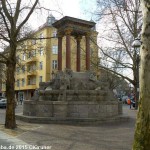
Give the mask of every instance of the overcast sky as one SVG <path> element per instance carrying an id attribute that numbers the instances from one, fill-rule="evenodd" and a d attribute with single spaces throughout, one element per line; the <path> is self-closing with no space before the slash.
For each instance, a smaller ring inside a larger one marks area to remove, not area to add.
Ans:
<path id="1" fill-rule="evenodd" d="M 64 16 L 69 16 L 82 19 L 89 20 L 93 19 L 95 17 L 91 14 L 95 12 L 94 11 L 96 6 L 95 4 L 95 0 L 40 0 L 40 5 L 52 11 L 44 10 L 39 13 L 39 12 L 32 16 L 30 20 L 31 21 L 33 22 L 32 24 L 33 28 L 36 28 L 43 24 L 45 22 L 48 15 L 49 14 L 51 14 L 58 19 L 62 18 Z M 34 19 L 34 22 L 33 21 Z"/>
<path id="2" fill-rule="evenodd" d="M 38 29 L 38 27 L 39 27 L 45 23 L 48 16 L 48 15 L 52 14 L 56 19 L 60 19 L 65 16 L 69 16 L 86 20 L 90 20 L 93 19 L 93 15 L 92 14 L 94 11 L 96 6 L 95 3 L 96 0 L 39 0 L 40 4 L 40 7 L 46 8 L 41 10 L 35 10 L 33 14 L 30 17 L 28 21 L 28 25 L 34 30 Z M 21 3 L 27 4 L 29 3 L 29 0 L 26 0 Z M 20 17 L 24 17 L 26 16 L 26 12 L 25 14 L 23 13 L 24 14 Z M 3 45 L 2 47 L 1 45 L 2 49 L 0 47 L 0 51 L 3 51 Z M 14 4 L 15 2 L 16 4 L 16 0 L 14 0 Z M 6 43 L 4 41 L 4 47 Z M 30 2 L 34 2 L 35 0 L 31 1 Z M 13 1 L 13 0 L 11 1 L 12 3 Z"/>

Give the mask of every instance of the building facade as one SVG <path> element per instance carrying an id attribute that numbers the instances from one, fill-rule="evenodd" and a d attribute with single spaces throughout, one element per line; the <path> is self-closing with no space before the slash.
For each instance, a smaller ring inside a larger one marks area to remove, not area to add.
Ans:
<path id="1" fill-rule="evenodd" d="M 17 64 L 16 69 L 15 84 L 16 98 L 19 100 L 30 99 L 33 95 L 35 89 L 39 88 L 39 83 L 42 82 L 46 82 L 52 79 L 58 69 L 58 46 L 57 29 L 53 27 L 53 25 L 52 24 L 57 20 L 51 15 L 47 17 L 47 22 L 32 34 L 32 38 L 25 41 L 19 44 L 17 50 L 17 55 L 16 57 L 18 61 Z M 97 36 L 97 32 L 93 28 L 91 35 L 90 45 L 91 65 L 91 70 L 98 72 L 97 71 L 98 57 Z M 76 72 L 76 57 L 77 43 L 76 45 L 77 40 L 73 37 L 71 39 L 71 69 Z M 81 71 L 85 71 L 86 70 L 85 65 L 85 37 L 82 37 L 81 42 Z M 65 69 L 66 57 L 66 42 L 65 37 L 63 37 L 62 42 L 62 67 L 63 71 Z M 5 91 L 4 87 L 2 91 Z"/>

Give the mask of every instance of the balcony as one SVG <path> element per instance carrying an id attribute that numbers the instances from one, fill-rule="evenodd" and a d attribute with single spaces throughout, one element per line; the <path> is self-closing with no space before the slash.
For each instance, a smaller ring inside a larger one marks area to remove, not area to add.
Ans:
<path id="1" fill-rule="evenodd" d="M 27 72 L 27 76 L 36 76 L 37 75 L 37 71 L 35 70 L 30 70 L 28 71 Z"/>
<path id="2" fill-rule="evenodd" d="M 27 59 L 26 62 L 27 63 L 31 63 L 39 61 L 38 60 L 38 58 L 36 57 L 31 57 Z"/>
<path id="3" fill-rule="evenodd" d="M 27 89 L 36 89 L 37 87 L 37 85 L 35 84 L 28 84 L 27 87 Z"/>

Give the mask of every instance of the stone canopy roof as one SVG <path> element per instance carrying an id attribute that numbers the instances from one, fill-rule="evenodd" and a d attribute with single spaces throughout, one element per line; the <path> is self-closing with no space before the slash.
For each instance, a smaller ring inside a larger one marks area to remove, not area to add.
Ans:
<path id="1" fill-rule="evenodd" d="M 80 19 L 67 16 L 63 17 L 63 18 L 59 20 L 54 23 L 53 24 L 54 27 L 58 29 L 58 33 L 61 34 L 63 34 L 64 35 L 66 31 L 66 30 L 70 29 L 71 31 L 71 35 L 73 36 L 80 35 L 82 35 L 80 36 L 85 35 L 90 32 L 93 27 L 95 27 L 95 25 L 96 23 L 92 21 L 88 21 Z"/>

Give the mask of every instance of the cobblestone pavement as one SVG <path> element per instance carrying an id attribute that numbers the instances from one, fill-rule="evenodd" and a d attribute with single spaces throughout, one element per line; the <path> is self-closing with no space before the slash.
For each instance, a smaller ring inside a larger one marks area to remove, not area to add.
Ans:
<path id="1" fill-rule="evenodd" d="M 131 150 L 133 140 L 134 132 L 135 120 L 137 111 L 133 109 L 129 110 L 129 106 L 125 105 L 124 104 L 123 110 L 124 114 L 130 116 L 130 120 L 128 122 L 114 123 L 107 123 L 96 126 L 77 126 L 71 125 L 49 124 L 34 124 L 26 123 L 19 121 L 17 121 L 18 124 L 21 131 L 14 135 L 12 136 L 23 142 L 30 144 L 32 149 L 35 148 L 36 145 L 45 147 L 45 149 L 58 150 Z M 0 133 L 0 138 L 1 136 L 1 131 Z M 1 142 L 1 137 L 0 140 Z"/>

